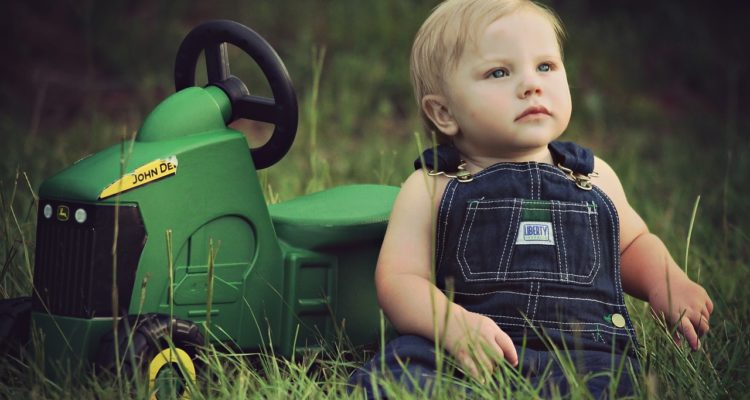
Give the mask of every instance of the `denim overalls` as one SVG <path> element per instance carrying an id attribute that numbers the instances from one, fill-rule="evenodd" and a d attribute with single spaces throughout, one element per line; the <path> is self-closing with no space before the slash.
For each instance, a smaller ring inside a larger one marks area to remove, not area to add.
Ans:
<path id="1" fill-rule="evenodd" d="M 453 177 L 446 187 L 437 215 L 436 260 L 436 284 L 466 310 L 489 316 L 510 336 L 517 347 L 526 340 L 526 368 L 543 369 L 549 356 L 547 343 L 552 342 L 559 348 L 578 352 L 586 370 L 609 369 L 611 354 L 633 356 L 638 343 L 625 305 L 620 276 L 619 226 L 616 209 L 605 193 L 590 182 L 595 160 L 591 151 L 569 142 L 552 142 L 549 147 L 555 165 L 534 162 L 498 163 L 472 176 L 460 167 L 460 156 L 455 148 L 443 145 L 426 151 L 414 164 L 421 169 L 423 159 L 426 169 Z M 399 377 L 397 359 L 413 359 L 420 374 L 432 367 L 431 341 L 413 336 L 402 336 L 391 342 L 384 353 L 386 361 L 396 363 L 391 373 Z M 352 381 L 362 381 L 365 372 L 374 373 L 367 365 L 352 377 Z M 604 379 L 591 392 L 605 390 L 608 381 Z M 631 391 L 629 382 L 619 393 Z M 379 356 L 372 362 L 377 366 Z"/>
<path id="2" fill-rule="evenodd" d="M 518 344 L 526 337 L 528 347 L 539 350 L 547 349 L 537 333 L 547 337 L 560 347 L 564 344 L 569 348 L 621 353 L 632 352 L 635 334 L 625 306 L 620 277 L 618 218 L 614 205 L 603 191 L 588 182 L 588 175 L 593 172 L 594 157 L 590 151 L 572 143 L 554 142 L 548 145 L 556 166 L 533 162 L 496 164 L 476 174 L 471 181 L 453 179 L 448 183 L 438 212 L 436 252 L 436 283 L 444 291 L 452 280 L 455 302 L 469 310 L 490 317 Z"/>

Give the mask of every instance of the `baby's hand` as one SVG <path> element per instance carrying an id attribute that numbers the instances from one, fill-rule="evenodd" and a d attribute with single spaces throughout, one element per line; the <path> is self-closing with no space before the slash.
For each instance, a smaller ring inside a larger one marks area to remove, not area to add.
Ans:
<path id="1" fill-rule="evenodd" d="M 648 299 L 651 308 L 658 317 L 665 317 L 669 324 L 676 325 L 694 351 L 699 349 L 700 345 L 699 338 L 709 331 L 709 319 L 713 309 L 713 304 L 704 288 L 683 275 L 672 278 L 670 282 L 670 287 L 668 291 L 666 285 L 662 285 L 654 290 L 649 294 Z M 678 344 L 681 340 L 675 331 L 675 340 Z"/>
<path id="2" fill-rule="evenodd" d="M 511 339 L 505 332 L 501 330 L 493 320 L 483 315 L 468 311 L 462 309 L 462 314 L 450 319 L 456 321 L 446 327 L 445 348 L 455 357 L 462 367 L 478 379 L 482 379 L 482 371 L 491 372 L 497 363 L 504 358 L 513 366 L 518 365 L 518 358 L 516 350 Z"/>

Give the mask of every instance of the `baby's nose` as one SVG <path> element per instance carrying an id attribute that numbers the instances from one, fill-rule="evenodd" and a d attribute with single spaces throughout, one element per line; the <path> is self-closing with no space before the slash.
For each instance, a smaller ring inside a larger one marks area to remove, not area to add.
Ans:
<path id="1" fill-rule="evenodd" d="M 542 93 L 540 81 L 537 77 L 532 74 L 527 74 L 521 78 L 521 80 L 519 84 L 518 93 L 519 98 L 526 98 L 532 95 L 538 95 Z"/>

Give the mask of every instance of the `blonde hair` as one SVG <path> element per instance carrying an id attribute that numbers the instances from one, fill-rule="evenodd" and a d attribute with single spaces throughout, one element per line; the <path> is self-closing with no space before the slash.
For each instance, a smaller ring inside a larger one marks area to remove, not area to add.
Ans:
<path id="1" fill-rule="evenodd" d="M 440 143 L 447 143 L 449 138 L 439 131 L 425 113 L 421 105 L 422 98 L 429 94 L 443 94 L 444 77 L 455 69 L 468 43 L 472 43 L 478 33 L 482 31 L 492 22 L 500 18 L 522 10 L 534 12 L 548 20 L 556 34 L 561 53 L 564 33 L 560 20 L 552 10 L 531 0 L 447 0 L 437 6 L 423 24 L 417 33 L 412 47 L 410 72 L 413 89 L 423 122 L 428 132 L 434 131 Z"/>

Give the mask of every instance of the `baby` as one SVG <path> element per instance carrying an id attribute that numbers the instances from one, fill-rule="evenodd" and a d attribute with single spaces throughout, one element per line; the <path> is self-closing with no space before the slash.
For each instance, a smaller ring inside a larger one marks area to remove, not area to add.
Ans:
<path id="1" fill-rule="evenodd" d="M 561 51 L 562 28 L 555 14 L 529 0 L 448 0 L 438 6 L 416 34 L 411 60 L 412 84 L 427 128 L 435 133 L 441 145 L 428 151 L 414 164 L 419 168 L 406 180 L 394 205 L 376 269 L 376 286 L 380 305 L 401 336 L 388 344 L 384 352 L 352 376 L 352 381 L 372 390 L 368 380 L 384 364 L 396 378 L 403 376 L 402 360 L 421 386 L 435 369 L 434 341 L 438 341 L 465 372 L 480 378 L 502 360 L 517 367 L 524 342 L 524 374 L 531 378 L 555 358 L 549 347 L 565 348 L 585 372 L 606 371 L 626 360 L 637 369 L 635 332 L 624 303 L 624 292 L 649 302 L 655 313 L 674 325 L 694 350 L 700 347 L 699 337 L 707 332 L 713 305 L 705 290 L 685 275 L 658 237 L 650 233 L 644 221 L 628 203 L 620 181 L 610 165 L 574 143 L 556 141 L 568 125 L 571 114 L 571 98 Z M 609 379 L 603 376 L 589 381 L 589 388 L 597 398 L 608 388 Z M 550 378 L 564 390 L 566 383 L 558 366 Z M 620 380 L 619 395 L 633 392 L 626 375 Z"/>

